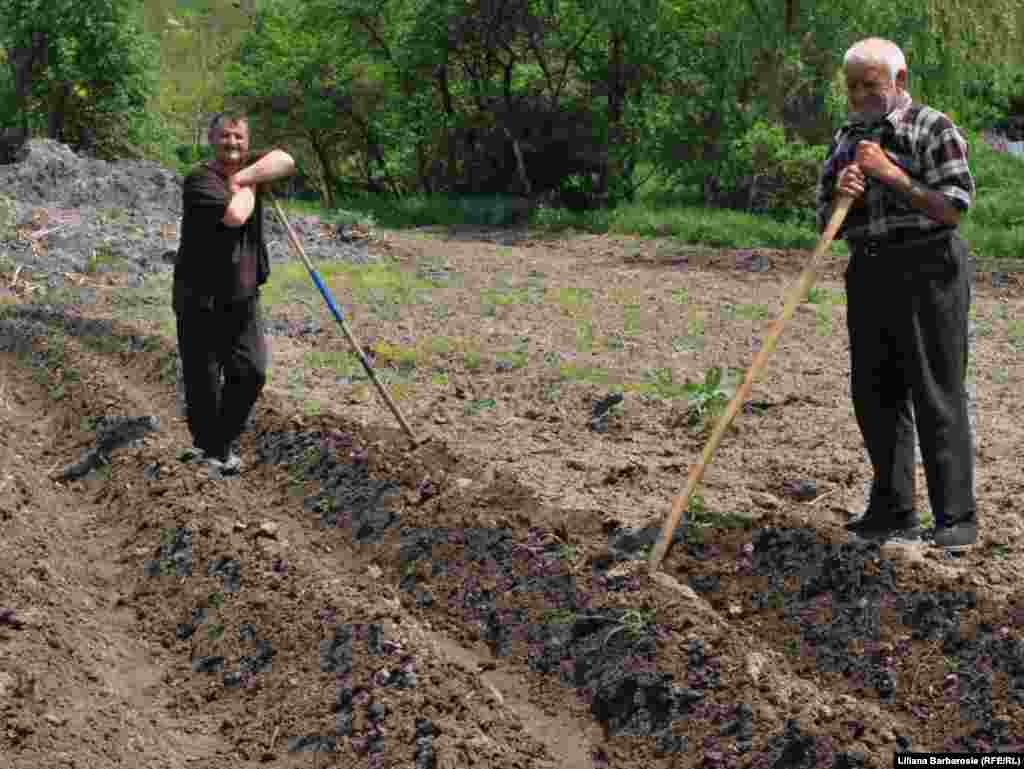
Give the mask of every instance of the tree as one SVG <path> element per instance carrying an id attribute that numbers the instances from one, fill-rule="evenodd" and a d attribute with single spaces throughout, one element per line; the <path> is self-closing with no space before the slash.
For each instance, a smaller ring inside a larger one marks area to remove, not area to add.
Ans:
<path id="1" fill-rule="evenodd" d="M 105 154 L 131 152 L 134 144 L 145 137 L 149 99 L 155 90 L 158 53 L 155 41 L 141 30 L 139 0 L 0 0 L 0 42 L 5 50 L 13 85 L 11 96 L 13 112 L 9 119 L 27 130 Z"/>

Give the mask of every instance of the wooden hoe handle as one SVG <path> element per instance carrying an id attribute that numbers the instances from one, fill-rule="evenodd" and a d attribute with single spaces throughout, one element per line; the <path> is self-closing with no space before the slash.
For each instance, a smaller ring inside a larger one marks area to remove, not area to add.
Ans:
<path id="1" fill-rule="evenodd" d="M 853 201 L 850 196 L 840 195 L 827 226 L 822 234 L 810 259 L 788 296 L 782 314 L 773 324 L 766 339 L 754 359 L 741 385 L 724 413 L 719 419 L 705 448 L 700 462 L 692 467 L 684 490 L 676 496 L 671 511 L 649 556 L 649 570 L 652 574 L 657 572 L 664 557 L 680 517 L 691 496 L 702 479 L 714 453 L 741 406 L 750 396 L 754 383 L 766 367 L 767 361 L 780 337 L 786 322 L 794 313 L 797 305 L 804 299 L 817 276 L 817 271 L 825 253 L 829 248 L 844 220 Z"/>

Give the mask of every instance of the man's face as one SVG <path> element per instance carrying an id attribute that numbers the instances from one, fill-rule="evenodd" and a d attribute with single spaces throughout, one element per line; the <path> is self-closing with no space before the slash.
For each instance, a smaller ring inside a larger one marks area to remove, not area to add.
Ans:
<path id="1" fill-rule="evenodd" d="M 884 66 L 851 62 L 846 69 L 846 79 L 850 116 L 853 121 L 870 122 L 882 118 L 891 111 L 896 102 L 898 91 Z"/>
<path id="2" fill-rule="evenodd" d="M 223 121 L 211 138 L 217 160 L 226 167 L 234 167 L 242 165 L 245 161 L 248 153 L 249 145 L 248 127 L 244 121 L 233 122 Z"/>

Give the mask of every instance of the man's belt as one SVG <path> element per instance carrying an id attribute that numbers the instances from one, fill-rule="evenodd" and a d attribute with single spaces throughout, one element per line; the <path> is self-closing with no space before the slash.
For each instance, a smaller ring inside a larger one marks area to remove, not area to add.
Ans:
<path id="1" fill-rule="evenodd" d="M 852 253 L 872 254 L 884 251 L 886 252 L 912 250 L 946 241 L 956 232 L 956 228 L 945 227 L 935 230 L 917 233 L 901 233 L 882 238 L 868 238 L 848 239 L 848 245 Z"/>

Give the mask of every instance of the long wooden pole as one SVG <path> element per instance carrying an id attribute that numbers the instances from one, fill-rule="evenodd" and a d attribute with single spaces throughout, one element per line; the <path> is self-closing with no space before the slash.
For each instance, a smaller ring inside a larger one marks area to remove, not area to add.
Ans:
<path id="1" fill-rule="evenodd" d="M 702 479 L 714 453 L 741 406 L 750 396 L 753 384 L 766 367 L 768 359 L 777 344 L 786 322 L 793 314 L 797 306 L 804 298 L 817 277 L 817 273 L 824 255 L 842 224 L 853 201 L 850 196 L 840 195 L 830 219 L 801 275 L 790 291 L 781 316 L 774 322 L 765 341 L 756 356 L 736 394 L 717 423 L 704 450 L 701 461 L 692 467 L 684 490 L 676 496 L 671 511 L 649 556 L 649 570 L 652 574 L 658 571 L 669 545 L 679 519 L 691 496 Z"/>
<path id="2" fill-rule="evenodd" d="M 355 352 L 365 370 L 388 407 L 414 445 L 421 443 L 389 394 L 380 381 L 361 347 L 349 328 L 331 293 L 318 274 L 293 230 L 279 202 L 271 193 L 267 190 L 278 216 L 286 230 L 291 244 L 300 257 L 311 277 L 343 331 L 350 345 Z"/>

